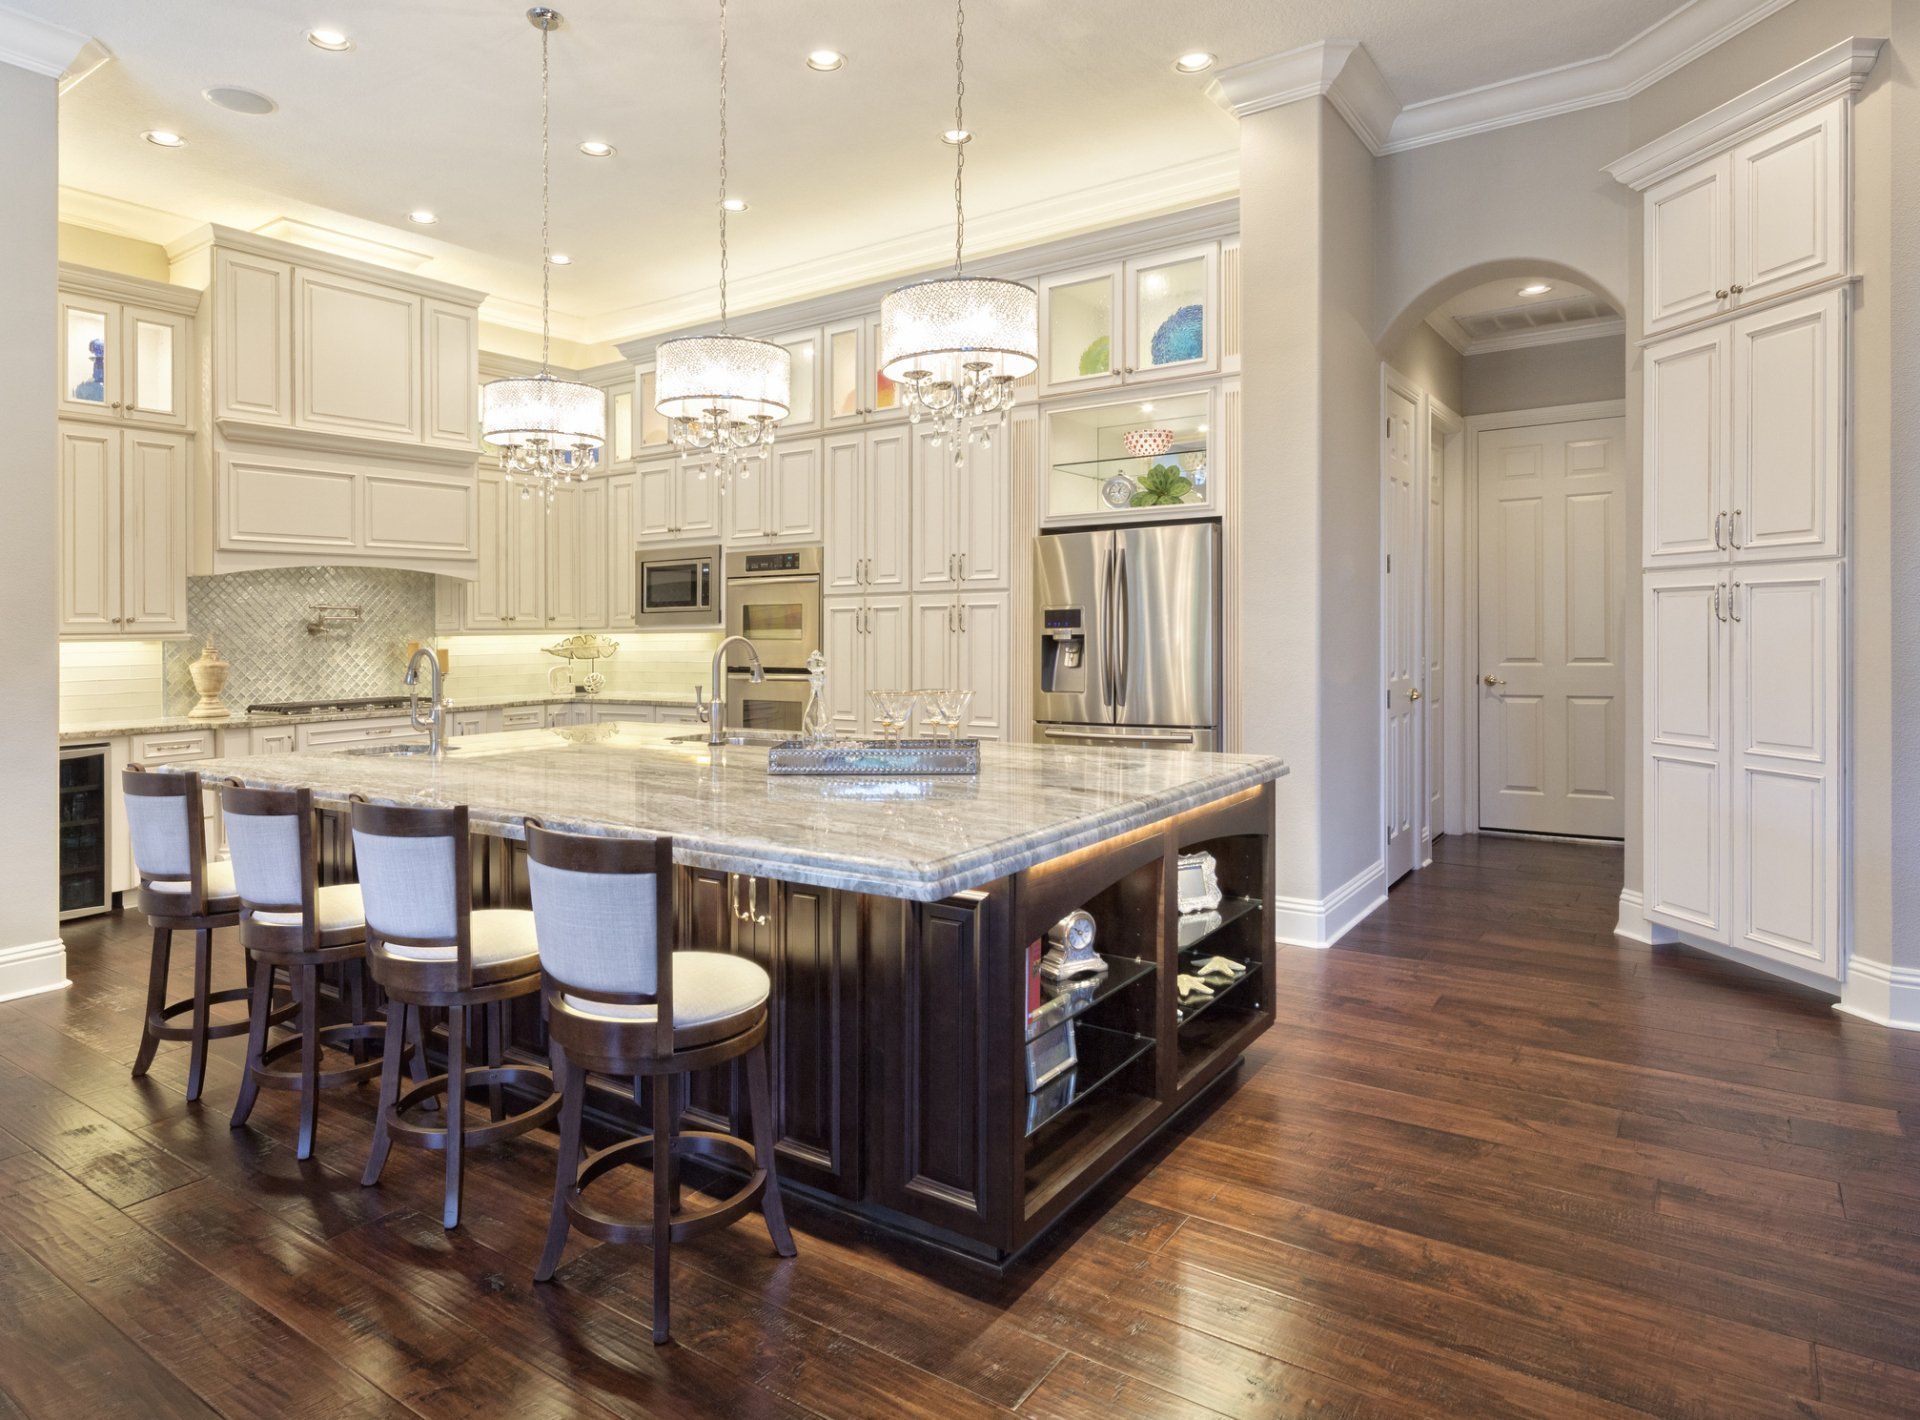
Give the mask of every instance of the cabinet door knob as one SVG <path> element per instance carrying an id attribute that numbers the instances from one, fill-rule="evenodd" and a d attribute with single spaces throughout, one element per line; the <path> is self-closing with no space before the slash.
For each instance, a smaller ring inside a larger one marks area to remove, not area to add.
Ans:
<path id="1" fill-rule="evenodd" d="M 1735 283 L 1728 288 L 1731 293 L 1735 295 L 1743 293 L 1744 287 L 1740 284 Z"/>
<path id="2" fill-rule="evenodd" d="M 1729 288 L 1722 288 L 1715 291 L 1716 299 L 1723 300 L 1727 299 L 1730 293 Z"/>

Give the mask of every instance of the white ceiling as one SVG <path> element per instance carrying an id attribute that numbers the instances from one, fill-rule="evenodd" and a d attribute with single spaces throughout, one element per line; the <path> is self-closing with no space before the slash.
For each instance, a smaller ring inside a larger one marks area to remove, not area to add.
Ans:
<path id="1" fill-rule="evenodd" d="M 1592 338 L 1619 333 L 1623 328 L 1621 314 L 1607 298 L 1579 284 L 1554 277 L 1531 278 L 1523 275 L 1483 283 L 1461 292 L 1435 308 L 1426 319 L 1440 335 L 1462 353 L 1471 354 Z M 1522 295 L 1522 288 L 1538 283 L 1548 285 L 1550 289 L 1537 295 Z"/>
<path id="2" fill-rule="evenodd" d="M 62 104 L 61 175 L 72 217 L 162 241 L 209 220 L 251 230 L 287 218 L 416 252 L 421 273 L 495 292 L 489 313 L 520 324 L 538 298 L 537 37 L 516 0 L 9 0 L 9 7 L 96 38 L 116 58 L 69 92 Z M 968 212 L 981 247 L 1029 243 L 1232 193 L 1237 124 L 1205 95 L 1206 78 L 1173 73 L 1175 54 L 1206 48 L 1228 66 L 1332 36 L 1362 41 L 1403 106 L 1611 52 L 1676 8 L 1671 0 L 976 0 L 968 13 Z M 736 306 L 883 277 L 936 263 L 951 210 L 951 152 L 936 137 L 951 122 L 951 8 L 934 0 L 732 0 L 732 186 L 753 208 L 732 222 Z M 714 232 L 716 7 L 712 0 L 558 0 L 568 25 L 554 38 L 555 246 L 576 258 L 553 282 L 561 333 L 598 341 L 706 317 L 717 267 Z M 261 90 L 280 106 L 263 118 L 226 113 L 199 96 L 219 83 Z M 350 53 L 325 54 L 302 41 L 308 25 L 336 26 L 355 40 Z M 825 44 L 849 55 L 837 74 L 808 71 L 803 54 Z M 154 126 L 180 130 L 190 146 L 167 152 L 139 139 Z M 575 149 L 588 136 L 617 144 L 616 158 L 591 161 Z M 410 227 L 403 214 L 425 205 L 442 217 L 435 228 Z"/>

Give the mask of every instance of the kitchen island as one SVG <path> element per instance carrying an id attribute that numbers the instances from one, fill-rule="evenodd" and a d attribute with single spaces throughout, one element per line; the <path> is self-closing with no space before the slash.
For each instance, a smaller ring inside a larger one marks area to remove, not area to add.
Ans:
<path id="1" fill-rule="evenodd" d="M 311 789 L 322 811 L 328 871 L 352 871 L 343 815 L 350 793 L 383 802 L 468 806 L 475 835 L 475 892 L 489 906 L 525 905 L 524 818 L 585 832 L 672 835 L 682 947 L 742 953 L 764 964 L 772 978 L 771 1055 L 781 1178 L 833 1204 L 993 1264 L 1012 1257 L 1219 1078 L 1272 1022 L 1272 801 L 1285 764 L 1266 757 L 1094 748 L 983 744 L 979 776 L 889 780 L 769 775 L 765 740 L 711 745 L 680 727 L 616 723 L 454 739 L 439 756 L 401 748 L 208 760 L 197 766 L 208 780 Z M 1073 1002 L 1078 1065 L 1030 1094 L 1025 1069 L 1031 947 L 1074 909 L 1089 913 L 1108 972 Z M 742 1128 L 746 1090 L 730 1069 L 693 1077 L 689 1104 L 694 1123 Z M 1221 901 L 1205 912 L 1179 913 L 1179 855 L 1204 851 L 1212 858 Z M 1182 1007 L 1177 976 L 1213 955 L 1243 967 L 1230 987 Z M 525 1001 L 512 1027 L 515 1050 L 545 1055 L 537 1003 Z M 601 1086 L 594 1111 L 630 1124 L 642 1117 L 625 1089 Z"/>

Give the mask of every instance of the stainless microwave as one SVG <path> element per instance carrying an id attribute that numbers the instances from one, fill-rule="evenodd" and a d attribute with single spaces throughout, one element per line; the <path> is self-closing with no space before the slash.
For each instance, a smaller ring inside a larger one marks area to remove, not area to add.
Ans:
<path id="1" fill-rule="evenodd" d="M 714 545 L 687 548 L 643 549 L 636 553 L 636 625 L 641 629 L 710 629 L 722 626 L 723 598 L 721 548 Z"/>

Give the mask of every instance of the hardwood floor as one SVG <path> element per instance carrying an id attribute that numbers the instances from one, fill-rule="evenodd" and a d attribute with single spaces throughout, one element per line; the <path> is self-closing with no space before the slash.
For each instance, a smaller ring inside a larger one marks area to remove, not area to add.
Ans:
<path id="1" fill-rule="evenodd" d="M 144 982 L 145 930 L 134 915 L 70 925 L 71 990 L 0 1006 L 0 1416 L 600 1416 L 1259 1416 L 1914 1415 L 1920 1407 L 1920 1040 L 1838 1017 L 1822 999 L 1673 948 L 1646 949 L 1612 938 L 1620 854 L 1604 847 L 1455 838 L 1332 952 L 1283 951 L 1279 1022 L 1216 1097 L 1004 1279 L 984 1279 L 790 1201 L 800 1257 L 777 1260 L 757 1222 L 675 1250 L 675 1344 L 650 1346 L 647 1255 L 575 1239 L 554 1287 L 533 1285 L 555 1151 L 546 1135 L 474 1154 L 461 1230 L 439 1228 L 439 1159 L 397 1150 L 378 1189 L 360 1188 L 373 1091 L 328 1096 L 314 1161 L 293 1161 L 291 1097 L 264 1093 L 248 1129 L 227 1129 L 241 1041 L 217 1044 L 203 1104 L 184 1102 L 185 1049 L 167 1046 L 147 1082 L 129 1080 Z M 222 932 L 220 985 L 239 979 L 237 945 Z"/>

